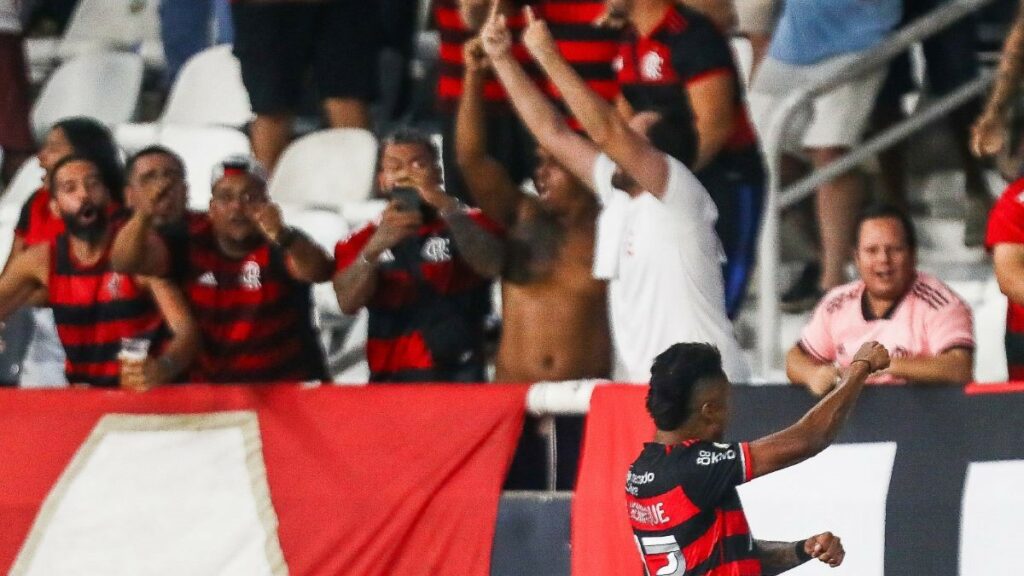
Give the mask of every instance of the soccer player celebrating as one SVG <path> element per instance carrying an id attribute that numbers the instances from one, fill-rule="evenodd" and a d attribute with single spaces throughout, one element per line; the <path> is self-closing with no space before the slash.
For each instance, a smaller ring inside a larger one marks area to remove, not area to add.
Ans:
<path id="1" fill-rule="evenodd" d="M 889 366 L 888 350 L 876 342 L 866 342 L 857 352 L 843 381 L 793 426 L 750 443 L 722 444 L 729 410 L 730 385 L 722 368 L 720 353 L 713 346 L 701 343 L 676 343 L 658 356 L 652 367 L 646 406 L 657 428 L 654 442 L 646 444 L 627 475 L 626 492 L 630 521 L 648 574 L 756 576 L 781 573 L 813 558 L 834 567 L 841 563 L 845 554 L 839 539 L 828 532 L 792 543 L 753 540 L 735 486 L 806 460 L 830 446 L 855 403 L 869 374 Z"/>

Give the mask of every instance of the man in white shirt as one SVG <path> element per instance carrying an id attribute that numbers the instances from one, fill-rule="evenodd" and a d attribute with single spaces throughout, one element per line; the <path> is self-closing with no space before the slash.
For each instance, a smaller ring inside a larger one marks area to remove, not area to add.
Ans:
<path id="1" fill-rule="evenodd" d="M 484 49 L 518 112 L 538 143 L 598 194 L 603 206 L 598 225 L 594 271 L 596 276 L 609 279 L 609 299 L 617 364 L 614 377 L 620 381 L 647 382 L 653 357 L 675 342 L 709 342 L 720 349 L 729 381 L 743 382 L 750 376 L 725 311 L 721 270 L 722 248 L 713 228 L 718 214 L 710 197 L 686 166 L 674 158 L 690 156 L 682 147 L 695 146 L 695 138 L 687 118 L 676 118 L 672 111 L 639 113 L 627 124 L 610 105 L 591 91 L 560 54 L 546 26 L 527 9 L 527 23 L 522 41 L 558 89 L 567 105 L 593 141 L 576 134 L 529 79 L 510 51 L 511 39 L 504 16 L 493 12 L 482 32 Z"/>

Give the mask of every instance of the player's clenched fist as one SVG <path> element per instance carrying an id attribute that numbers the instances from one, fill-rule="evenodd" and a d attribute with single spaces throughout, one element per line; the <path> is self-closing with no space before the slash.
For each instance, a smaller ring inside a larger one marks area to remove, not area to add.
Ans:
<path id="1" fill-rule="evenodd" d="M 884 346 L 874 341 L 870 341 L 864 343 L 855 355 L 851 363 L 851 367 L 854 362 L 865 361 L 868 363 L 870 372 L 875 372 L 887 368 L 890 363 L 890 357 L 889 353 Z"/>
<path id="2" fill-rule="evenodd" d="M 804 543 L 804 550 L 807 554 L 832 567 L 836 567 L 841 564 L 845 556 L 845 551 L 839 537 L 834 535 L 830 532 L 826 532 L 808 538 Z"/>
<path id="3" fill-rule="evenodd" d="M 845 555 L 845 551 L 841 543 L 841 539 L 830 532 L 826 532 L 808 538 L 804 543 L 804 551 L 813 558 L 815 558 L 831 567 L 838 567 L 842 562 Z"/>

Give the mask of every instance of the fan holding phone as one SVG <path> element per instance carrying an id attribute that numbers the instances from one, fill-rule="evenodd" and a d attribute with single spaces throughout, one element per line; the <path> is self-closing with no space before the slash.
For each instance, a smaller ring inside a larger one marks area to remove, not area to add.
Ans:
<path id="1" fill-rule="evenodd" d="M 336 246 L 337 270 L 334 281 L 341 311 L 351 314 L 366 306 L 369 311 L 368 358 L 371 382 L 484 381 L 484 321 L 490 310 L 490 281 L 473 270 L 461 255 L 471 250 L 491 250 L 497 245 L 497 226 L 475 211 L 466 209 L 444 191 L 438 151 L 428 136 L 404 129 L 383 140 L 378 175 L 379 190 L 389 201 L 378 223 L 368 225 Z"/>

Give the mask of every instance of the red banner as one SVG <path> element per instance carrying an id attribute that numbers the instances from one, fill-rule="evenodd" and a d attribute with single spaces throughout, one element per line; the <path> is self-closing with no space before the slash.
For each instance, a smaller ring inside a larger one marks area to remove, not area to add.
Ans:
<path id="1" fill-rule="evenodd" d="M 585 431 L 577 485 L 572 504 L 571 534 L 572 552 L 572 573 L 577 576 L 588 576 L 641 574 L 642 568 L 626 512 L 625 491 L 625 475 L 644 443 L 652 441 L 655 429 L 644 407 L 648 387 L 632 385 L 596 386 L 591 401 Z"/>
<path id="2" fill-rule="evenodd" d="M 145 394 L 90 390 L 28 391 L 0 390 L 0 572 L 52 574 L 79 553 L 78 567 L 94 573 L 166 573 L 334 575 L 419 574 L 488 575 L 501 487 L 522 425 L 527 386 L 404 386 L 303 388 L 298 386 L 223 387 L 195 386 L 159 389 Z M 238 550 L 209 550 L 221 538 L 234 538 Z M 224 554 L 223 564 L 203 564 L 203 555 Z M 106 550 L 104 542 L 119 540 L 122 544 Z"/>

